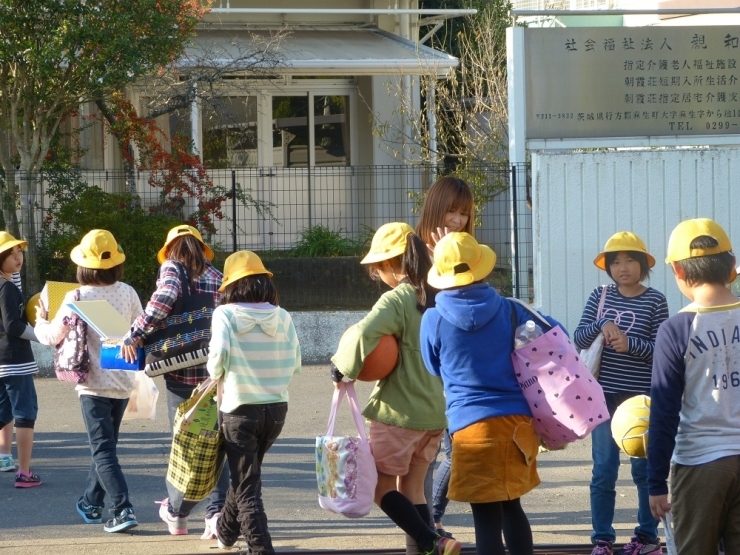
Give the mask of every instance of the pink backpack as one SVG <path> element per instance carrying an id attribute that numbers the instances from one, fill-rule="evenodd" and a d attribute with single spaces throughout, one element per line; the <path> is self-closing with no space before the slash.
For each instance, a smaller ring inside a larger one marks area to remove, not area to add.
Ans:
<path id="1" fill-rule="evenodd" d="M 585 438 L 596 426 L 610 419 L 602 388 L 585 365 L 566 333 L 560 327 L 554 327 L 528 305 L 517 299 L 509 300 L 519 305 L 532 315 L 532 320 L 543 329 L 543 335 L 521 348 L 512 350 L 512 359 L 517 379 L 533 415 L 533 426 L 548 449 L 556 449 L 576 440 Z M 516 311 L 512 303 L 512 325 L 516 327 Z"/>
<path id="2" fill-rule="evenodd" d="M 319 494 L 319 504 L 322 508 L 349 518 L 358 518 L 366 516 L 372 510 L 377 482 L 377 472 L 366 434 L 363 418 L 358 407 L 358 403 L 353 384 L 349 382 L 340 382 L 339 388 L 335 389 L 326 434 L 316 437 L 316 469 Z M 359 437 L 333 436 L 337 410 L 346 392 Z"/>

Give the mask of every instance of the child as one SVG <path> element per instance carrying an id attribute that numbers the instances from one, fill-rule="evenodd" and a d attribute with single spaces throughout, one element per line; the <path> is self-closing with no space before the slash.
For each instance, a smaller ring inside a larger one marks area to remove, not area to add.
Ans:
<path id="1" fill-rule="evenodd" d="M 506 527 L 506 545 L 511 555 L 530 555 L 534 552 L 531 528 L 519 498 L 539 484 L 536 462 L 539 440 L 532 424 L 532 415 L 516 378 L 511 358 L 513 347 L 512 310 L 516 311 L 517 322 L 523 324 L 532 317 L 523 309 L 505 300 L 484 279 L 494 268 L 497 255 L 488 247 L 480 244 L 468 233 L 452 232 L 440 239 L 434 250 L 434 266 L 429 272 L 429 284 L 440 290 L 436 298 L 436 306 L 424 314 L 421 325 L 421 353 L 429 372 L 443 379 L 449 431 L 452 439 L 452 464 L 448 495 L 449 499 L 470 503 L 473 514 L 477 553 L 489 555 L 504 555 L 502 529 Z"/>
<path id="2" fill-rule="evenodd" d="M 598 380 L 604 391 L 608 409 L 611 415 L 623 401 L 633 396 L 649 392 L 653 351 L 658 327 L 668 316 L 667 302 L 663 294 L 641 283 L 648 278 L 655 259 L 648 253 L 643 241 L 634 233 L 623 231 L 615 234 L 608 240 L 604 249 L 593 262 L 613 280 L 615 284 L 606 286 L 606 295 L 602 315 L 597 319 L 597 311 L 603 287 L 597 287 L 590 295 L 579 324 L 574 333 L 574 343 L 580 349 L 588 348 L 600 333 L 605 339 Z M 590 490 L 593 555 L 612 555 L 616 535 L 613 524 L 620 452 L 611 434 L 611 422 L 607 421 L 595 428 L 591 434 L 593 466 Z M 638 491 L 637 526 L 631 539 L 622 549 L 625 555 L 650 555 L 662 553 L 657 531 L 658 523 L 650 513 L 647 488 L 647 460 L 643 458 L 630 458 L 632 477 Z"/>
<path id="3" fill-rule="evenodd" d="M 41 479 L 29 469 L 33 447 L 34 429 L 38 411 L 37 397 L 32 375 L 39 372 L 29 343 L 36 338 L 26 319 L 24 299 L 12 276 L 21 270 L 24 259 L 22 250 L 27 246 L 27 241 L 17 240 L 7 232 L 0 232 L 0 349 L 0 429 L 6 434 L 5 429 L 15 421 L 17 450 L 19 467 L 15 477 L 15 488 L 28 488 L 41 485 Z M 15 471 L 15 462 L 10 455 L 10 442 L 7 442 L 8 456 L 7 461 L 4 457 L 3 470 Z"/>
<path id="4" fill-rule="evenodd" d="M 124 340 L 123 357 L 128 361 L 136 360 L 136 346 L 147 340 L 146 336 L 172 320 L 172 312 L 183 295 L 185 284 L 180 278 L 181 272 L 190 283 L 190 292 L 196 294 L 206 293 L 212 295 L 212 309 L 218 304 L 220 297 L 218 290 L 222 282 L 222 274 L 210 264 L 215 252 L 202 240 L 200 232 L 194 227 L 184 224 L 173 227 L 168 233 L 164 246 L 159 250 L 157 258 L 161 265 L 157 278 L 156 287 L 144 311 L 134 322 Z M 203 361 L 197 364 L 172 371 L 164 374 L 169 422 L 172 430 L 177 408 L 182 402 L 190 398 L 195 388 L 207 378 L 206 365 Z M 160 502 L 159 517 L 167 525 L 170 535 L 187 535 L 189 515 L 198 502 L 183 498 L 182 493 L 168 486 L 168 497 Z M 201 539 L 216 539 L 214 525 L 223 507 L 229 482 L 229 471 L 225 470 L 208 498 L 205 517 L 205 529 Z"/>
<path id="5" fill-rule="evenodd" d="M 671 266 L 679 289 L 692 303 L 662 324 L 657 335 L 653 364 L 648 452 L 648 480 L 650 509 L 657 519 L 672 513 L 677 551 L 681 554 L 716 554 L 719 540 L 723 538 L 727 555 L 740 553 L 740 367 L 740 303 L 726 285 L 735 279 L 735 259 L 730 241 L 722 227 L 708 218 L 683 221 L 673 231 L 668 242 L 666 262 Z M 671 503 L 668 502 L 667 479 L 671 475 Z"/>
<path id="6" fill-rule="evenodd" d="M 251 251 L 240 251 L 229 256 L 225 262 L 220 304 L 213 313 L 212 330 L 207 367 L 210 378 L 224 381 L 224 392 L 220 407 L 225 448 L 231 480 L 224 507 L 215 527 L 219 548 L 232 547 L 241 533 L 245 537 L 249 553 L 262 555 L 275 554 L 262 501 L 261 467 L 264 456 L 282 431 L 288 408 L 288 387 L 293 374 L 301 372 L 301 352 L 290 314 L 278 306 L 278 294 L 270 278 L 274 275 L 266 269 L 258 256 Z"/>
<path id="7" fill-rule="evenodd" d="M 138 525 L 125 479 L 116 453 L 121 421 L 131 393 L 135 386 L 134 372 L 104 370 L 100 366 L 101 337 L 88 325 L 86 339 L 91 364 L 86 382 L 76 386 L 92 455 L 86 490 L 76 503 L 76 510 L 86 524 L 101 523 L 106 493 L 111 498 L 113 517 L 104 524 L 105 532 L 123 532 Z M 81 301 L 105 300 L 111 304 L 127 322 L 133 322 L 143 309 L 135 289 L 121 281 L 125 257 L 111 232 L 104 230 L 92 230 L 83 237 L 79 245 L 72 249 L 70 257 L 77 266 L 77 280 L 80 285 L 79 296 Z M 75 315 L 66 304 L 75 300 L 75 290 L 65 295 L 65 301 L 51 322 L 47 321 L 47 311 L 40 303 L 35 329 L 41 343 L 55 346 L 66 337 L 67 330 L 65 319 Z"/>
<path id="8" fill-rule="evenodd" d="M 417 235 L 426 243 L 431 255 L 435 245 L 441 237 L 450 232 L 465 232 L 473 235 L 474 213 L 474 201 L 472 192 L 469 186 L 464 180 L 451 176 L 446 176 L 437 180 L 427 192 L 416 229 Z M 446 430 L 441 445 L 445 456 L 432 479 L 435 464 L 431 464 L 425 482 L 425 492 L 431 499 L 431 508 L 434 526 L 439 534 L 451 537 L 450 533 L 444 530 L 442 522 L 448 503 L 447 495 L 450 473 L 452 445 L 449 434 Z"/>
<path id="9" fill-rule="evenodd" d="M 14 425 L 11 420 L 0 432 L 0 472 L 16 472 L 16 467 L 15 462 L 12 456 L 13 429 Z M 22 280 L 19 272 L 14 272 L 12 275 L 12 281 L 22 293 Z"/>
<path id="10" fill-rule="evenodd" d="M 378 473 L 375 502 L 407 535 L 407 552 L 441 555 L 458 554 L 462 545 L 453 539 L 439 536 L 431 527 L 429 511 L 424 494 L 424 479 L 429 465 L 435 457 L 446 424 L 442 383 L 426 371 L 419 350 L 419 331 L 422 313 L 434 303 L 425 279 L 431 264 L 424 243 L 407 224 L 394 222 L 381 226 L 374 235 L 369 252 L 361 262 L 368 265 L 372 276 L 393 289 L 381 297 L 367 316 L 356 325 L 340 351 L 332 357 L 334 382 L 339 382 L 342 378 L 355 379 L 362 369 L 364 359 L 377 345 L 383 335 L 393 335 L 399 343 L 399 355 L 397 366 L 389 376 L 377 383 L 363 412 L 370 421 L 369 440 Z"/>

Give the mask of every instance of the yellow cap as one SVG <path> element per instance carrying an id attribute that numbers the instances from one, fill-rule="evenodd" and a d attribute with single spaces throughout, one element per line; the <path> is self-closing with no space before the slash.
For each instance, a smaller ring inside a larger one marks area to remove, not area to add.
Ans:
<path id="1" fill-rule="evenodd" d="M 0 233 L 0 254 L 18 245 L 22 250 L 27 246 L 27 242 L 22 240 L 15 239 L 12 235 L 4 231 Z"/>
<path id="2" fill-rule="evenodd" d="M 398 222 L 392 222 L 381 226 L 374 234 L 368 254 L 362 259 L 361 264 L 369 264 L 391 259 L 404 253 L 406 248 L 408 234 L 414 232 L 413 228 L 406 223 Z"/>
<path id="3" fill-rule="evenodd" d="M 166 252 L 168 247 L 173 241 L 179 237 L 189 235 L 195 237 L 201 244 L 204 256 L 210 261 L 213 261 L 214 255 L 212 249 L 205 244 L 199 231 L 195 228 L 189 225 L 180 225 L 171 229 L 168 233 L 164 246 L 158 251 L 158 255 L 157 257 L 160 264 L 164 262 L 166 258 Z"/>
<path id="4" fill-rule="evenodd" d="M 90 269 L 99 269 L 103 270 L 112 268 L 124 262 L 126 257 L 121 250 L 112 233 L 106 230 L 91 230 L 82 239 L 80 244 L 72 249 L 70 256 L 73 262 L 79 266 Z"/>
<path id="5" fill-rule="evenodd" d="M 676 226 L 670 236 L 667 249 L 666 263 L 677 262 L 683 260 L 718 254 L 725 252 L 732 252 L 732 246 L 729 238 L 723 228 L 711 219 L 705 218 L 698 218 L 683 221 Z M 708 236 L 714 238 L 719 244 L 715 247 L 692 249 L 690 245 L 697 237 Z M 738 276 L 734 268 L 728 279 L 728 284 Z"/>
<path id="6" fill-rule="evenodd" d="M 594 264 L 602 270 L 606 270 L 606 254 L 612 252 L 639 252 L 645 254 L 647 259 L 648 267 L 652 268 L 655 264 L 655 258 L 647 252 L 646 246 L 642 239 L 634 233 L 627 231 L 622 231 L 616 233 L 609 238 L 603 250 L 594 260 Z"/>
<path id="7" fill-rule="evenodd" d="M 446 235 L 436 244 L 434 251 L 434 265 L 428 273 L 428 281 L 431 286 L 440 290 L 454 287 L 467 285 L 483 279 L 493 270 L 496 260 L 496 253 L 486 245 L 480 245 L 471 234 L 463 232 L 454 232 Z"/>
<path id="8" fill-rule="evenodd" d="M 227 286 L 244 277 L 255 275 L 265 274 L 272 278 L 273 274 L 265 268 L 259 256 L 253 252 L 244 250 L 234 253 L 225 260 L 222 284 L 219 288 L 219 292 L 223 292 Z"/>

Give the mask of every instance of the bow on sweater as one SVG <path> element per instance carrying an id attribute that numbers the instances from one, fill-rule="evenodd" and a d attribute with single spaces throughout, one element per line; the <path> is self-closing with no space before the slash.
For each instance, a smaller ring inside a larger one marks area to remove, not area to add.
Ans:
<path id="1" fill-rule="evenodd" d="M 276 336 L 279 320 L 278 311 L 273 309 L 269 314 L 260 317 L 242 310 L 235 314 L 236 334 L 242 334 L 250 332 L 256 326 L 260 326 L 263 332 L 272 337 Z"/>

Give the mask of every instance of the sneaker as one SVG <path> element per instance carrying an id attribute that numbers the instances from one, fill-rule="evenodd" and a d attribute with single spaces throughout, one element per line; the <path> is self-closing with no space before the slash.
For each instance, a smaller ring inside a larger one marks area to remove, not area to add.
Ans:
<path id="1" fill-rule="evenodd" d="M 119 514 L 113 518 L 108 520 L 104 527 L 104 531 L 111 533 L 116 532 L 123 532 L 131 528 L 138 526 L 138 522 L 136 519 L 133 508 L 124 508 Z"/>
<path id="2" fill-rule="evenodd" d="M 187 517 L 182 517 L 178 515 L 174 515 L 169 512 L 170 503 L 167 498 L 157 503 L 160 503 L 159 515 L 162 520 L 167 524 L 170 535 L 188 535 L 188 530 L 187 526 L 188 524 Z"/>
<path id="3" fill-rule="evenodd" d="M 599 540 L 595 545 L 590 555 L 613 555 L 613 548 L 612 543 L 607 541 Z"/>
<path id="4" fill-rule="evenodd" d="M 76 509 L 79 514 L 87 524 L 97 524 L 102 523 L 102 515 L 103 507 L 86 504 L 81 496 L 76 505 Z"/>
<path id="5" fill-rule="evenodd" d="M 39 476 L 34 474 L 31 472 L 27 473 L 20 471 L 18 471 L 15 476 L 15 488 L 29 488 L 41 485 L 42 482 Z"/>
<path id="6" fill-rule="evenodd" d="M 658 555 L 662 553 L 662 548 L 659 540 L 649 540 L 642 536 L 635 536 L 631 538 L 630 542 L 624 545 L 622 552 L 625 555 Z"/>
<path id="7" fill-rule="evenodd" d="M 205 517 L 205 529 L 203 535 L 201 536 L 201 540 L 210 540 L 217 539 L 216 526 L 221 513 L 219 512 L 209 517 Z"/>
<path id="8" fill-rule="evenodd" d="M 231 550 L 236 542 L 236 541 L 227 542 L 218 537 L 217 538 L 218 544 L 218 548 L 222 550 Z"/>
<path id="9" fill-rule="evenodd" d="M 2 455 L 0 458 L 0 472 L 8 472 L 15 471 L 16 467 L 15 462 L 12 455 Z"/>
<path id="10" fill-rule="evenodd" d="M 449 538 L 454 540 L 454 536 L 448 531 L 447 531 L 443 528 L 436 528 L 435 531 L 439 536 Z"/>
<path id="11" fill-rule="evenodd" d="M 433 549 L 425 555 L 457 555 L 461 552 L 462 546 L 461 542 L 454 539 L 442 536 L 438 536 L 435 541 L 435 545 Z"/>

